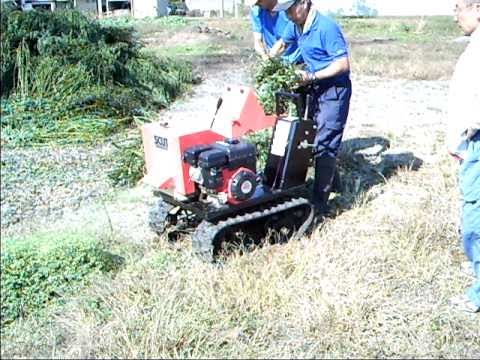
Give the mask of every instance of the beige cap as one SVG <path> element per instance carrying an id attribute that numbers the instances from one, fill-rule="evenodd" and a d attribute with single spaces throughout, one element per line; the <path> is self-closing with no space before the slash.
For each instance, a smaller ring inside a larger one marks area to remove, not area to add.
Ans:
<path id="1" fill-rule="evenodd" d="M 276 5 L 275 6 L 272 11 L 276 12 L 279 11 L 285 11 L 289 9 L 290 7 L 296 3 L 296 0 L 278 0 Z M 252 6 L 256 5 L 260 1 L 258 0 L 245 0 L 245 4 L 248 6 Z"/>
<path id="2" fill-rule="evenodd" d="M 277 4 L 274 8 L 273 11 L 285 11 L 289 9 L 290 7 L 296 3 L 296 0 L 278 0 Z"/>

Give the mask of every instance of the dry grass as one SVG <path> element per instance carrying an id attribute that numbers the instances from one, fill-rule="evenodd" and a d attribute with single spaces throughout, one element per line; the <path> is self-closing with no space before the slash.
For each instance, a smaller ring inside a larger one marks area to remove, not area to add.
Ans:
<path id="1" fill-rule="evenodd" d="M 478 332 L 478 316 L 453 312 L 446 301 L 467 286 L 469 280 L 458 272 L 461 259 L 456 226 L 457 201 L 452 164 L 449 159 L 441 158 L 438 162 L 417 172 L 401 171 L 382 186 L 382 193 L 327 222 L 310 238 L 280 246 L 266 246 L 242 256 L 234 256 L 220 266 L 205 264 L 190 256 L 188 241 L 171 247 L 163 242 L 145 248 L 145 257 L 138 263 L 133 262 L 114 279 L 103 278 L 56 313 L 52 310 L 52 320 L 41 323 L 34 319 L 24 324 L 17 324 L 16 331 L 8 334 L 2 352 L 6 357 L 26 355 L 83 358 L 91 357 L 150 358 L 260 357 L 264 358 L 335 357 L 420 357 L 477 358 L 480 353 L 480 338 Z M 43 346 L 35 347 L 37 339 L 42 339 Z M 22 338 L 14 337 L 19 332 L 24 334 Z M 25 327 L 31 330 L 25 336 Z"/>
<path id="2" fill-rule="evenodd" d="M 427 80 L 446 79 L 450 78 L 456 61 L 465 47 L 465 43 L 457 43 L 453 40 L 462 35 L 460 30 L 450 17 L 442 17 L 420 18 L 377 18 L 355 19 L 344 18 L 338 19 L 345 33 L 351 48 L 352 72 L 358 75 L 372 75 L 400 79 Z M 240 47 L 251 50 L 252 45 L 250 25 L 244 20 L 236 20 L 220 21 L 216 19 L 205 20 L 207 25 L 213 28 L 231 32 L 233 36 L 230 40 L 222 39 L 222 47 L 226 49 L 236 49 Z M 220 39 L 215 39 L 216 44 Z"/>
<path id="3" fill-rule="evenodd" d="M 385 76 L 383 77 L 422 80 L 446 79 L 451 76 L 456 60 L 465 47 L 465 43 L 457 43 L 452 41 L 461 35 L 459 28 L 450 17 L 436 17 L 424 18 L 412 17 L 410 18 L 392 18 L 340 19 L 339 20 L 344 29 L 351 46 L 352 71 L 357 74 Z"/>
<path id="4" fill-rule="evenodd" d="M 362 74 L 382 76 L 392 78 L 397 78 L 419 80 L 449 79 L 453 73 L 454 66 L 465 45 L 456 43 L 406 43 L 395 41 L 383 43 L 357 43 L 352 40 L 351 49 L 352 72 L 356 74 Z"/>

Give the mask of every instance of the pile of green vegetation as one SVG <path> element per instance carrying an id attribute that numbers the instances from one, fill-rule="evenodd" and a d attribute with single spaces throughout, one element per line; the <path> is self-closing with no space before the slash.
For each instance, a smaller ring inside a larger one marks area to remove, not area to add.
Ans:
<path id="1" fill-rule="evenodd" d="M 280 91 L 293 92 L 298 86 L 298 76 L 295 72 L 295 67 L 276 59 L 260 62 L 255 71 L 254 80 L 255 78 L 255 89 L 259 100 L 266 114 L 273 114 L 276 110 L 276 93 Z M 272 133 L 271 129 L 267 129 L 247 136 L 247 140 L 255 144 L 257 149 L 258 159 L 258 167 L 263 168 L 267 161 Z M 281 112 L 291 108 L 291 104 L 287 102 L 287 104 L 281 104 Z"/>
<path id="2" fill-rule="evenodd" d="M 12 239 L 2 244 L 1 263 L 2 272 L 1 291 L 1 321 L 2 327 L 18 318 L 40 310 L 52 300 L 61 296 L 66 292 L 71 291 L 80 283 L 87 281 L 89 276 L 94 273 L 111 271 L 115 269 L 118 263 L 113 255 L 105 251 L 105 245 L 93 236 L 89 237 L 84 234 L 71 233 L 58 236 L 58 234 L 37 236 L 26 239 Z"/>
<path id="3" fill-rule="evenodd" d="M 1 119 L 2 141 L 8 145 L 19 146 L 50 143 L 90 143 L 100 140 L 132 123 L 135 119 L 145 117 L 150 112 L 166 106 L 183 91 L 186 85 L 193 82 L 191 65 L 181 61 L 157 57 L 145 52 L 132 27 L 112 24 L 107 25 L 88 18 L 77 11 L 51 12 L 36 11 L 22 12 L 2 7 L 1 29 Z"/>
<path id="4" fill-rule="evenodd" d="M 261 62 L 255 72 L 255 89 L 258 97 L 266 113 L 271 114 L 275 112 L 275 94 L 280 91 L 293 91 L 298 85 L 298 76 L 295 72 L 295 67 L 275 59 Z"/>

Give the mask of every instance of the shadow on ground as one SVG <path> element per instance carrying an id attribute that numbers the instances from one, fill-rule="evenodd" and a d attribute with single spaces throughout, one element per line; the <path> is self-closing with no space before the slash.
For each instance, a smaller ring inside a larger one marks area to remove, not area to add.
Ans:
<path id="1" fill-rule="evenodd" d="M 337 214 L 347 210 L 360 201 L 370 201 L 375 198 L 374 194 L 369 193 L 366 199 L 366 195 L 372 187 L 386 182 L 386 180 L 393 176 L 401 169 L 407 169 L 411 171 L 416 171 L 423 165 L 423 161 L 419 158 L 415 156 L 413 152 L 390 148 L 390 143 L 388 139 L 381 137 L 369 137 L 365 138 L 357 138 L 345 140 L 342 144 L 338 158 L 338 166 L 340 175 L 341 187 L 338 195 L 332 202 Z"/>

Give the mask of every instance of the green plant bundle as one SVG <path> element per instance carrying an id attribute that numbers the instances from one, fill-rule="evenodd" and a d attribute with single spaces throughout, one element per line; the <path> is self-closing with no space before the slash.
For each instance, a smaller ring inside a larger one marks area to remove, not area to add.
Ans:
<path id="1" fill-rule="evenodd" d="M 1 299 L 1 322 L 2 326 L 20 317 L 39 310 L 45 306 L 49 301 L 62 295 L 87 278 L 91 273 L 110 271 L 114 269 L 116 265 L 114 257 L 105 251 L 104 245 L 94 237 L 73 233 L 53 236 L 47 235 L 20 240 L 16 239 L 2 245 L 1 262 Z"/>
<path id="2" fill-rule="evenodd" d="M 257 170 L 263 170 L 267 162 L 270 148 L 270 142 L 272 135 L 273 129 L 265 129 L 260 131 L 249 134 L 245 137 L 248 142 L 255 144 L 257 152 Z"/>
<path id="3" fill-rule="evenodd" d="M 133 186 L 141 179 L 144 174 L 144 169 L 145 165 L 140 131 L 138 129 L 133 133 L 132 133 L 125 139 L 119 142 L 113 143 L 116 149 L 112 158 L 108 160 L 113 164 L 112 168 L 108 175 L 114 185 L 121 186 Z"/>
<path id="4" fill-rule="evenodd" d="M 261 63 L 256 70 L 255 77 L 255 88 L 259 99 L 266 113 L 271 115 L 275 110 L 275 94 L 279 91 L 293 91 L 298 85 L 298 76 L 293 65 L 286 64 L 279 60 L 273 59 Z"/>

